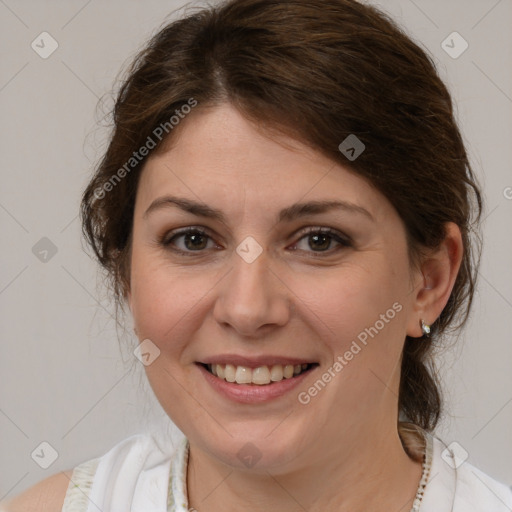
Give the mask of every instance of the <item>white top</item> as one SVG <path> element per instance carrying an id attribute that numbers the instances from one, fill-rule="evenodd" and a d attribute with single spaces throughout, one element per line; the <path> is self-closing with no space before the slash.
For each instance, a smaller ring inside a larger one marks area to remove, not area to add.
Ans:
<path id="1" fill-rule="evenodd" d="M 138 434 L 123 440 L 101 457 L 87 461 L 75 467 L 61 512 L 188 512 L 188 505 L 186 479 L 188 458 L 188 443 L 185 438 L 171 453 L 157 438 L 148 434 Z M 439 438 L 426 433 L 426 449 L 432 462 L 419 512 L 512 512 L 512 489 L 486 475 L 466 461 L 461 461 L 455 443 L 447 447 Z"/>

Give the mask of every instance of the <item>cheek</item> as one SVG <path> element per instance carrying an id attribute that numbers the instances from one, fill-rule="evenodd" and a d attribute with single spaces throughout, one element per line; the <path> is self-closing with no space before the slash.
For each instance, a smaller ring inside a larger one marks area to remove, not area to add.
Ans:
<path id="1" fill-rule="evenodd" d="M 303 309 L 303 314 L 315 324 L 315 331 L 325 333 L 323 340 L 338 352 L 346 349 L 359 336 L 364 339 L 364 331 L 376 324 L 380 335 L 391 336 L 402 329 L 402 321 L 399 314 L 403 309 L 404 291 L 403 287 L 404 273 L 400 266 L 393 266 L 384 261 L 374 259 L 371 264 L 345 265 L 329 272 L 318 273 L 294 278 L 291 286 L 298 298 L 297 304 Z"/>
<path id="2" fill-rule="evenodd" d="M 158 357 L 145 367 L 146 375 L 156 397 L 178 427 L 184 430 L 197 417 L 199 422 L 201 414 L 197 407 L 191 407 L 189 394 L 184 392 L 189 373 L 191 359 L 187 355 L 187 345 L 201 325 L 200 312 L 202 301 L 210 286 L 204 275 L 185 274 L 165 263 L 155 262 L 152 256 L 135 253 L 132 259 L 132 281 L 131 285 L 132 301 L 132 313 L 140 341 L 148 339 L 157 346 L 160 351 Z"/>
<path id="3" fill-rule="evenodd" d="M 300 314 L 303 320 L 307 318 L 311 329 L 318 337 L 332 359 L 324 368 L 324 376 L 333 382 L 327 386 L 318 402 L 329 409 L 323 412 L 328 416 L 335 413 L 346 414 L 347 410 L 368 414 L 389 390 L 383 382 L 391 384 L 391 379 L 399 370 L 399 361 L 405 336 L 406 314 L 404 300 L 406 292 L 403 284 L 408 271 L 395 260 L 392 266 L 383 259 L 375 258 L 370 265 L 349 265 L 339 268 L 329 276 L 325 275 L 321 280 L 310 278 L 297 279 L 293 288 L 299 299 L 297 303 L 302 304 Z"/>
<path id="4" fill-rule="evenodd" d="M 140 340 L 148 338 L 159 347 L 163 354 L 182 352 L 194 332 L 200 328 L 202 322 L 201 318 L 203 307 L 208 300 L 208 292 L 212 290 L 219 279 L 218 272 L 198 271 L 192 268 L 178 268 L 167 263 L 163 259 L 146 254 L 141 251 L 135 251 L 132 259 L 131 290 L 131 299 L 132 313 Z"/>

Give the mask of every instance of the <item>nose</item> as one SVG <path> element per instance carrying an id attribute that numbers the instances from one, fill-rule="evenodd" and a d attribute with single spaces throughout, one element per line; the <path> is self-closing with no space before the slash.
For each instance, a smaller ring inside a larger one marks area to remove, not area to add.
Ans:
<path id="1" fill-rule="evenodd" d="M 291 303 L 292 294 L 271 267 L 271 263 L 265 251 L 255 260 L 249 263 L 240 257 L 234 250 L 232 260 L 233 268 L 221 282 L 214 308 L 213 315 L 217 322 L 224 327 L 231 327 L 240 335 L 246 337 L 256 337 L 264 335 L 269 329 L 285 325 L 289 321 L 292 302 Z"/>

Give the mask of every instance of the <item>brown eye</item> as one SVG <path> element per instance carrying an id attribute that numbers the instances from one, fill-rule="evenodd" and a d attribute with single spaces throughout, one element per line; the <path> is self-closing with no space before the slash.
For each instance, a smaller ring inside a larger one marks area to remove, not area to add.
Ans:
<path id="1" fill-rule="evenodd" d="M 190 228 L 177 232 L 173 232 L 165 236 L 161 242 L 163 246 L 181 253 L 201 252 L 205 249 L 211 248 L 214 246 L 213 241 L 209 235 L 204 231 L 197 228 Z M 210 246 L 207 245 L 210 241 Z"/>
<path id="2" fill-rule="evenodd" d="M 328 250 L 331 243 L 333 239 L 331 236 L 323 234 L 313 234 L 309 236 L 309 247 L 313 249 L 318 249 L 319 251 L 323 251 Z"/>
<path id="3" fill-rule="evenodd" d="M 198 250 L 206 248 L 207 242 L 207 238 L 205 235 L 198 233 L 188 233 L 184 235 L 184 244 L 187 249 L 192 250 Z"/>
<path id="4" fill-rule="evenodd" d="M 314 228 L 308 230 L 299 240 L 294 246 L 293 249 L 298 249 L 303 251 L 320 253 L 323 252 L 332 252 L 332 246 L 338 244 L 338 249 L 351 246 L 350 240 L 339 233 L 329 228 Z"/>

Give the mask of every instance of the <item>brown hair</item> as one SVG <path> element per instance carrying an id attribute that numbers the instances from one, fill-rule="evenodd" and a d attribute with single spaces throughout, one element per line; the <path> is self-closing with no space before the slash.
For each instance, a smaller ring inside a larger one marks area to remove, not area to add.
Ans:
<path id="1" fill-rule="evenodd" d="M 84 194 L 81 209 L 84 234 L 111 280 L 117 301 L 122 302 L 129 285 L 129 263 L 134 204 L 139 177 L 146 157 L 125 168 L 136 150 L 145 145 L 157 127 L 166 124 L 175 113 L 192 99 L 202 108 L 229 101 L 248 119 L 296 138 L 351 169 L 376 187 L 394 206 L 405 224 L 412 266 L 420 261 L 422 248 L 436 248 L 444 238 L 444 224 L 451 221 L 460 227 L 465 251 L 462 264 L 447 306 L 433 325 L 431 338 L 406 338 L 403 352 L 398 410 L 414 424 L 431 431 L 440 419 L 441 397 L 432 357 L 433 345 L 449 327 L 456 329 L 466 322 L 474 292 L 480 248 L 479 237 L 472 246 L 472 226 L 478 226 L 483 203 L 454 116 L 451 98 L 430 57 L 384 14 L 374 8 L 351 0 L 233 0 L 197 11 L 162 28 L 136 57 L 119 91 L 113 113 L 114 129 L 106 152 Z M 360 157 L 350 162 L 337 146 L 352 133 L 366 145 Z M 127 171 L 113 184 L 112 179 L 124 167 Z M 167 141 L 175 132 L 168 130 Z"/>

